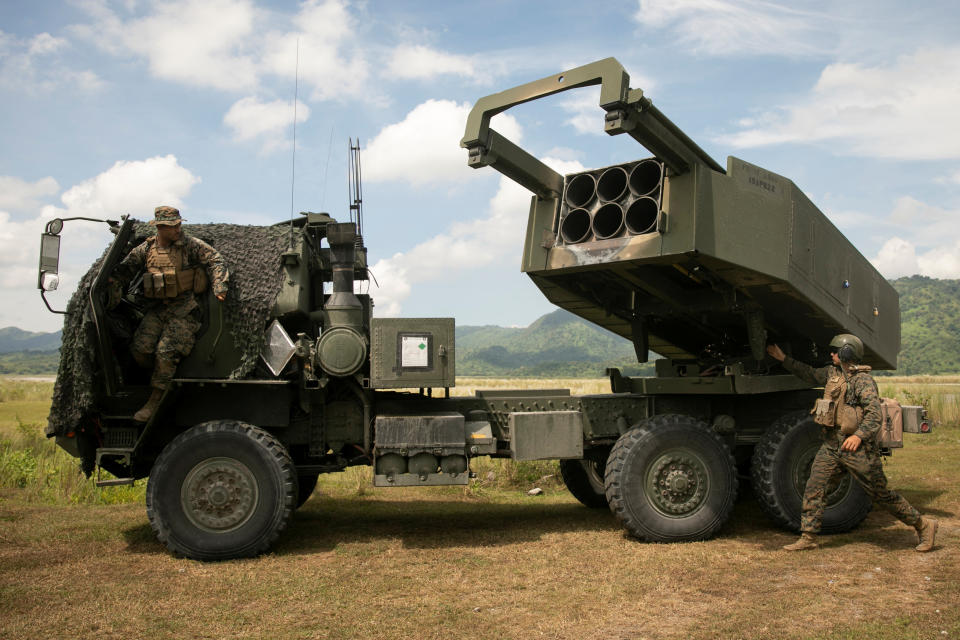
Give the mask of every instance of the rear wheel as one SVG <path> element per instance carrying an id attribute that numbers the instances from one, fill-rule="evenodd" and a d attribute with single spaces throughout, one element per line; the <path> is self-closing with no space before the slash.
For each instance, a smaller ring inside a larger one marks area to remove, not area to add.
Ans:
<path id="1" fill-rule="evenodd" d="M 609 508 L 605 490 L 604 476 L 608 453 L 607 449 L 588 451 L 583 459 L 561 460 L 560 465 L 561 476 L 566 486 L 572 495 L 584 505 L 591 508 Z"/>
<path id="2" fill-rule="evenodd" d="M 754 490 L 764 511 L 780 526 L 793 531 L 799 531 L 802 500 L 812 463 L 821 444 L 820 429 L 806 410 L 783 416 L 774 422 L 755 447 L 751 465 L 751 472 Z M 827 489 L 827 504 L 823 516 L 822 533 L 838 533 L 852 530 L 865 519 L 872 507 L 870 498 L 845 470 Z"/>
<path id="3" fill-rule="evenodd" d="M 158 538 L 174 553 L 199 560 L 216 560 L 254 556 L 267 550 L 287 525 L 297 497 L 297 479 L 291 458 L 282 444 L 266 431 L 245 423 L 233 421 L 216 421 L 201 424 L 179 435 L 165 447 L 152 469 L 147 487 L 146 503 L 149 520 Z"/>
<path id="4" fill-rule="evenodd" d="M 729 518 L 734 505 L 738 485 L 734 459 L 724 441 L 703 422 L 686 415 L 659 415 L 642 422 L 622 436 L 613 447 L 607 464 L 605 482 L 610 508 L 629 534 L 642 540 L 663 542 L 701 540 L 713 536 Z"/>

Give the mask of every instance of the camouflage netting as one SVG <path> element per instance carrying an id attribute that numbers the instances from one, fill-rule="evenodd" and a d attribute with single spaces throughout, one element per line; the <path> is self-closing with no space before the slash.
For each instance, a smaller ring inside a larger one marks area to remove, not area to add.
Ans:
<path id="1" fill-rule="evenodd" d="M 270 313 L 283 282 L 281 255 L 288 248 L 290 228 L 286 226 L 248 226 L 224 224 L 183 225 L 187 233 L 211 243 L 224 256 L 230 275 L 224 320 L 232 326 L 232 338 L 242 357 L 240 365 L 230 373 L 230 378 L 242 378 L 250 373 L 257 363 Z M 89 306 L 89 290 L 106 254 L 106 250 L 84 276 L 69 302 L 64 320 L 60 362 L 46 433 L 50 436 L 63 434 L 77 427 L 83 418 L 95 410 L 97 385 L 93 375 L 99 368 L 96 352 L 96 332 Z M 154 233 L 154 227 L 139 222 L 134 224 L 134 234 L 128 251 Z"/>

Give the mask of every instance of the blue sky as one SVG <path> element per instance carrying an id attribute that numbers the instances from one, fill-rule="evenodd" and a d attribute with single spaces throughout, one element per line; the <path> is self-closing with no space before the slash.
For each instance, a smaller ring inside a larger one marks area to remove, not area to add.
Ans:
<path id="1" fill-rule="evenodd" d="M 518 270 L 529 194 L 490 169 L 469 170 L 460 142 L 468 109 L 479 97 L 605 57 L 615 56 L 657 106 L 723 165 L 731 154 L 792 179 L 885 275 L 960 278 L 960 9 L 952 2 L 904 3 L 877 1 L 787 3 L 716 0 L 417 2 L 388 1 L 121 0 L 5 1 L 0 11 L 0 325 L 54 331 L 62 320 L 46 311 L 35 288 L 38 241 L 45 220 L 59 216 L 116 217 L 126 212 L 145 220 L 157 204 L 178 205 L 189 222 L 273 223 L 290 217 L 294 90 L 298 78 L 294 211 L 325 211 L 347 220 L 347 138 L 360 138 L 363 145 L 365 236 L 378 286 L 371 286 L 378 315 L 455 316 L 459 324 L 526 325 L 553 308 Z M 596 91 L 587 88 L 518 107 L 496 118 L 494 127 L 561 171 L 603 166 L 650 155 L 626 136 L 606 137 Z M 77 279 L 111 238 L 101 225 L 74 222 L 64 231 L 62 289 L 51 296 L 62 308 Z"/>

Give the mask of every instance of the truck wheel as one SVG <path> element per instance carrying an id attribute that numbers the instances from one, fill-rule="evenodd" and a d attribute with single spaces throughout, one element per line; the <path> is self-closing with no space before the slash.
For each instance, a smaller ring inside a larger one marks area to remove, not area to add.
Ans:
<path id="1" fill-rule="evenodd" d="M 295 509 L 299 509 L 310 498 L 318 482 L 319 474 L 311 474 L 307 475 L 298 475 L 298 496 Z"/>
<path id="2" fill-rule="evenodd" d="M 564 483 L 572 495 L 585 506 L 592 508 L 601 508 L 605 509 L 609 507 L 605 491 L 604 476 L 608 451 L 604 449 L 588 452 L 583 459 L 568 459 L 560 461 L 560 472 Z"/>
<path id="3" fill-rule="evenodd" d="M 610 453 L 605 476 L 606 494 L 612 511 L 630 535 L 643 540 L 661 542 L 703 540 L 713 536 L 728 519 L 734 506 L 738 484 L 734 459 L 724 441 L 703 422 L 686 415 L 658 415 L 644 421 L 619 438 Z"/>
<path id="4" fill-rule="evenodd" d="M 751 472 L 754 490 L 764 511 L 780 526 L 793 531 L 799 531 L 802 500 L 805 486 L 813 460 L 821 444 L 820 429 L 806 410 L 782 416 L 772 424 L 755 447 L 752 459 Z M 847 472 L 827 489 L 827 506 L 823 514 L 822 533 L 839 533 L 853 529 L 865 519 L 872 507 L 871 500 Z"/>
<path id="5" fill-rule="evenodd" d="M 224 420 L 203 423 L 177 436 L 162 451 L 153 468 L 148 481 L 146 497 L 147 514 L 158 539 L 176 554 L 199 560 L 217 560 L 254 556 L 267 550 L 287 525 L 297 497 L 297 479 L 292 461 L 285 447 L 265 430 L 241 422 Z"/>

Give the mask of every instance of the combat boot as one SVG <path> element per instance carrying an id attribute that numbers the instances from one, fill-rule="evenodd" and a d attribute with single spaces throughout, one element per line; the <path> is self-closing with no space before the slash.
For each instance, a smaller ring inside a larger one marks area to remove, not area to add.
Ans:
<path id="1" fill-rule="evenodd" d="M 938 520 L 929 517 L 922 518 L 916 523 L 915 527 L 917 531 L 919 539 L 919 543 L 914 549 L 919 552 L 930 552 L 934 547 L 935 537 L 938 527 Z"/>
<path id="2" fill-rule="evenodd" d="M 800 551 L 819 548 L 816 536 L 813 534 L 804 532 L 796 542 L 783 546 L 783 549 L 789 551 Z"/>
<path id="3" fill-rule="evenodd" d="M 151 418 L 158 408 L 164 393 L 164 389 L 154 388 L 150 397 L 145 405 L 133 415 L 133 421 L 145 423 Z"/>

